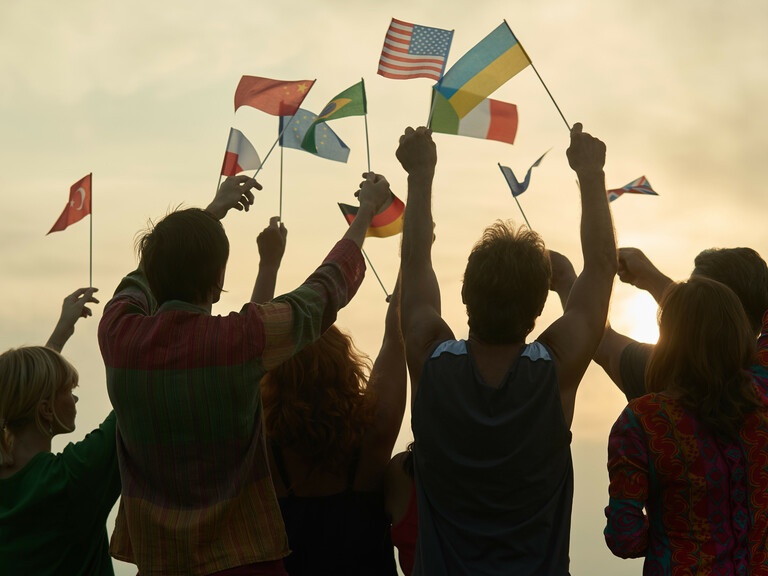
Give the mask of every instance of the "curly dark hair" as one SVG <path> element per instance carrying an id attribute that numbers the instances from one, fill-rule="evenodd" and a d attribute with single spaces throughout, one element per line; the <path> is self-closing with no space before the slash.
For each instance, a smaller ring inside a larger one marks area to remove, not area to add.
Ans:
<path id="1" fill-rule="evenodd" d="M 296 355 L 265 375 L 261 382 L 267 436 L 270 441 L 297 451 L 305 457 L 311 466 L 337 471 L 344 469 L 359 449 L 364 435 L 374 420 L 375 399 L 367 384 L 371 369 L 370 359 L 356 348 L 350 336 L 332 325 L 317 342 L 309 345 Z"/>

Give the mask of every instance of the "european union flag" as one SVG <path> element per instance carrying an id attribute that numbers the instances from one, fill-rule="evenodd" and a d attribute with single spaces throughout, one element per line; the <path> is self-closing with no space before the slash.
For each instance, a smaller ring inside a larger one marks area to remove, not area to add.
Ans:
<path id="1" fill-rule="evenodd" d="M 279 123 L 280 145 L 289 148 L 302 149 L 301 144 L 308 130 L 318 116 L 307 110 L 300 108 L 294 116 L 281 116 Z M 338 136 L 324 123 L 318 123 L 315 129 L 315 143 L 317 151 L 314 155 L 327 159 L 347 163 L 350 150 Z M 283 131 L 287 124 L 287 130 Z"/>

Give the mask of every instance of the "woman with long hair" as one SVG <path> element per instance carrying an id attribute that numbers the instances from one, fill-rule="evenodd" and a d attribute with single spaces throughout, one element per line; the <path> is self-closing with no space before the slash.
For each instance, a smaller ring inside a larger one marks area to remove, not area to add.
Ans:
<path id="1" fill-rule="evenodd" d="M 351 337 L 334 325 L 320 339 L 265 375 L 261 383 L 270 466 L 292 553 L 284 559 L 286 570 L 290 575 L 395 575 L 396 571 L 387 518 L 384 511 L 383 477 L 400 428 L 406 400 L 406 366 L 399 314 L 399 287 L 395 288 L 387 309 L 382 347 L 372 367 L 369 359 L 355 347 Z M 255 301 L 268 301 L 274 292 L 275 278 L 284 251 L 286 231 L 274 221 L 257 238 L 261 259 L 254 297 Z"/>
<path id="2" fill-rule="evenodd" d="M 663 297 L 659 314 L 659 340 L 650 359 L 645 382 L 650 394 L 631 401 L 612 428 L 609 444 L 610 501 L 607 510 L 606 542 L 615 555 L 623 557 L 645 557 L 644 574 L 768 574 L 768 473 L 768 400 L 765 396 L 766 383 L 747 371 L 756 357 L 755 337 L 737 296 L 723 284 L 701 276 L 671 287 Z"/>

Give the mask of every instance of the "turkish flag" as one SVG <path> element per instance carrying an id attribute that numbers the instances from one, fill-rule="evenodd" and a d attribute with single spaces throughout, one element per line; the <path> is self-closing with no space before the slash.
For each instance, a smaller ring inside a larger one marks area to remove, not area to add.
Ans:
<path id="1" fill-rule="evenodd" d="M 64 230 L 70 225 L 79 221 L 87 215 L 91 213 L 91 192 L 92 172 L 71 186 L 70 191 L 69 200 L 62 213 L 56 222 L 48 233 Z"/>

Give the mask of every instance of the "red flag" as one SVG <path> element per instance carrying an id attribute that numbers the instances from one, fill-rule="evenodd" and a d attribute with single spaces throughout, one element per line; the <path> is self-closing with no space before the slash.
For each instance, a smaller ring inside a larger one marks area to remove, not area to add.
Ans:
<path id="1" fill-rule="evenodd" d="M 259 168 L 261 164 L 260 159 L 255 149 L 247 138 L 238 130 L 231 128 L 222 168 L 221 174 L 225 176 L 234 176 L 239 173 L 248 170 L 255 170 Z"/>
<path id="2" fill-rule="evenodd" d="M 235 95 L 235 110 L 244 105 L 253 107 L 272 115 L 281 116 L 293 116 L 298 110 L 300 105 L 316 80 L 288 81 L 283 81 L 251 76 L 243 76 L 238 85 Z"/>
<path id="3" fill-rule="evenodd" d="M 92 174 L 89 174 L 71 186 L 69 200 L 62 213 L 51 229 L 47 234 L 65 229 L 70 225 L 79 221 L 87 215 L 91 213 L 91 190 Z"/>

